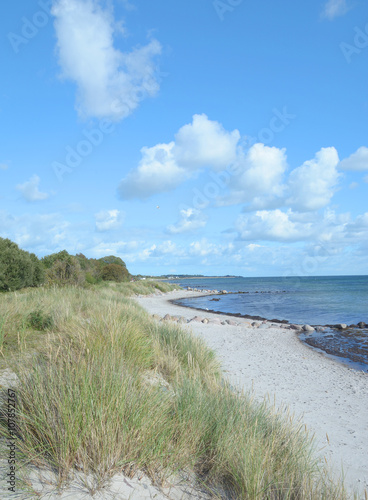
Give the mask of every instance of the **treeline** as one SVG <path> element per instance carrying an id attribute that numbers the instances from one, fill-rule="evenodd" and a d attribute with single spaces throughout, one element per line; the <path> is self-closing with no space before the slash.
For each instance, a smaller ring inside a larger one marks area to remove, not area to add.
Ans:
<path id="1" fill-rule="evenodd" d="M 65 250 L 38 259 L 36 255 L 20 249 L 17 244 L 7 239 L 0 238 L 0 291 L 12 291 L 27 287 L 34 287 L 42 285 L 75 285 L 94 284 L 104 281 L 122 282 L 131 280 L 131 276 L 123 260 L 119 257 L 109 256 L 98 259 L 89 259 L 81 253 L 74 256 L 70 254 Z"/>

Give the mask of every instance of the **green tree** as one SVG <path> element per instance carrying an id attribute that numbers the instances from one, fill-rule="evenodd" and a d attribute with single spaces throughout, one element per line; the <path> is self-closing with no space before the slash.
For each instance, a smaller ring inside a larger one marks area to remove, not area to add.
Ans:
<path id="1" fill-rule="evenodd" d="M 127 281 L 128 279 L 128 274 L 129 274 L 126 269 L 122 266 L 117 264 L 106 264 L 101 270 L 101 276 L 104 281 L 113 281 L 118 282 Z"/>
<path id="2" fill-rule="evenodd" d="M 0 238 L 0 291 L 12 291 L 27 287 L 38 286 L 44 282 L 44 274 L 42 266 L 36 255 L 20 249 L 17 244 L 8 239 Z"/>
<path id="3" fill-rule="evenodd" d="M 82 272 L 81 267 L 77 258 L 68 254 L 66 251 L 59 252 L 59 254 L 62 254 L 60 259 L 54 259 L 51 267 L 47 268 L 46 273 L 46 278 L 47 284 L 60 285 L 60 286 L 69 285 L 82 285 L 85 281 L 85 276 Z M 52 255 L 58 255 L 57 253 Z"/>

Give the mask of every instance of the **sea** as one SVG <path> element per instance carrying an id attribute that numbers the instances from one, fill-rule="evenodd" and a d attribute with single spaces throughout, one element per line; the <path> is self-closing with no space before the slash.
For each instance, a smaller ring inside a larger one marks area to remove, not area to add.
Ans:
<path id="1" fill-rule="evenodd" d="M 300 340 L 340 362 L 348 364 L 351 368 L 368 372 L 368 275 L 363 276 L 275 277 L 249 278 L 245 277 L 200 277 L 172 279 L 171 282 L 179 284 L 184 288 L 188 287 L 200 289 L 224 291 L 228 294 L 202 296 L 197 298 L 187 298 L 177 301 L 179 305 L 215 312 L 260 319 L 274 320 L 297 324 L 316 326 L 324 326 L 323 331 L 316 331 L 311 335 L 301 334 Z M 345 324 L 349 327 L 344 330 L 337 329 L 337 324 Z"/>

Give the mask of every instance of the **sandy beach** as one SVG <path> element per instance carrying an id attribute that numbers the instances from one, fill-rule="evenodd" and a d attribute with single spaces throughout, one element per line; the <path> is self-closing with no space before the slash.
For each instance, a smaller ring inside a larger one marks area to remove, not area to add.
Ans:
<path id="1" fill-rule="evenodd" d="M 338 477 L 343 471 L 347 488 L 351 491 L 355 489 L 360 490 L 359 498 L 364 498 L 364 489 L 368 490 L 368 374 L 354 370 L 333 360 L 305 345 L 299 340 L 295 332 L 284 325 L 278 325 L 268 322 L 258 322 L 259 327 L 252 327 L 250 320 L 211 313 L 178 306 L 171 303 L 170 300 L 204 294 L 180 290 L 163 295 L 140 297 L 135 299 L 151 314 L 181 316 L 188 320 L 198 316 L 212 320 L 217 318 L 222 322 L 227 319 L 231 322 L 237 322 L 237 326 L 194 321 L 183 323 L 183 327 L 204 338 L 208 345 L 215 350 L 222 363 L 223 369 L 231 382 L 253 392 L 255 398 L 261 400 L 266 396 L 279 407 L 287 405 L 296 418 L 301 418 L 310 432 L 315 434 L 316 447 L 321 456 L 326 458 Z"/>
<path id="2" fill-rule="evenodd" d="M 182 327 L 203 338 L 216 353 L 221 361 L 224 374 L 234 386 L 242 387 L 260 401 L 267 399 L 278 408 L 288 407 L 296 419 L 300 419 L 315 437 L 317 451 L 322 461 L 325 457 L 337 478 L 344 472 L 346 486 L 351 495 L 355 491 L 359 492 L 358 499 L 365 499 L 364 489 L 368 490 L 368 420 L 367 416 L 368 402 L 368 374 L 354 370 L 331 359 L 302 343 L 288 325 L 237 318 L 179 306 L 169 302 L 184 297 L 197 296 L 203 293 L 180 290 L 164 294 L 158 291 L 155 295 L 134 297 L 138 303 L 160 322 L 166 314 L 183 318 L 180 322 Z M 8 467 L 6 460 L 5 442 L 2 438 L 0 442 L 0 497 L 6 499 L 17 498 L 24 500 L 37 497 L 52 500 L 73 498 L 77 500 L 110 498 L 117 500 L 153 499 L 158 500 L 208 500 L 211 496 L 194 482 L 193 478 L 176 477 L 161 489 L 142 473 L 132 478 L 117 474 L 101 489 L 92 496 L 85 484 L 93 484 L 93 479 L 77 471 L 74 478 L 61 492 L 56 490 L 56 475 L 49 470 L 32 469 L 29 479 L 29 484 L 35 492 L 35 496 L 20 491 L 14 496 L 8 492 L 4 478 Z M 16 387 L 16 376 L 9 370 L 3 370 L 0 374 L 0 384 L 5 387 Z"/>

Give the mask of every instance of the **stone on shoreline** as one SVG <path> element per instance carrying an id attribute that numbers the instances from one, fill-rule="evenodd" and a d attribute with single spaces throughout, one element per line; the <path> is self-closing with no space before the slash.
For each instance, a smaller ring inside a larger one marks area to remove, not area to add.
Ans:
<path id="1" fill-rule="evenodd" d="M 359 328 L 363 328 L 367 327 L 367 324 L 364 322 L 359 322 L 358 325 Z"/>
<path id="2" fill-rule="evenodd" d="M 152 318 L 159 321 L 160 319 L 161 321 L 161 317 L 157 314 L 152 314 Z"/>
<path id="3" fill-rule="evenodd" d="M 221 325 L 221 321 L 217 318 L 212 318 L 214 319 L 210 319 L 208 323 L 211 324 Z"/>
<path id="4" fill-rule="evenodd" d="M 197 316 L 193 317 L 190 321 L 191 322 L 202 322 L 203 320 L 203 318 L 199 316 Z"/>
<path id="5" fill-rule="evenodd" d="M 297 330 L 301 330 L 301 327 L 298 325 L 294 324 L 290 324 L 289 327 L 289 329 L 295 330 L 299 331 Z"/>
<path id="6" fill-rule="evenodd" d="M 337 324 L 336 323 L 335 328 L 342 330 L 346 329 L 347 328 L 347 324 Z"/>
<path id="7" fill-rule="evenodd" d="M 315 331 L 315 330 L 312 326 L 308 325 L 303 325 L 302 329 L 304 330 L 302 331 L 308 332 L 310 333 Z"/>

